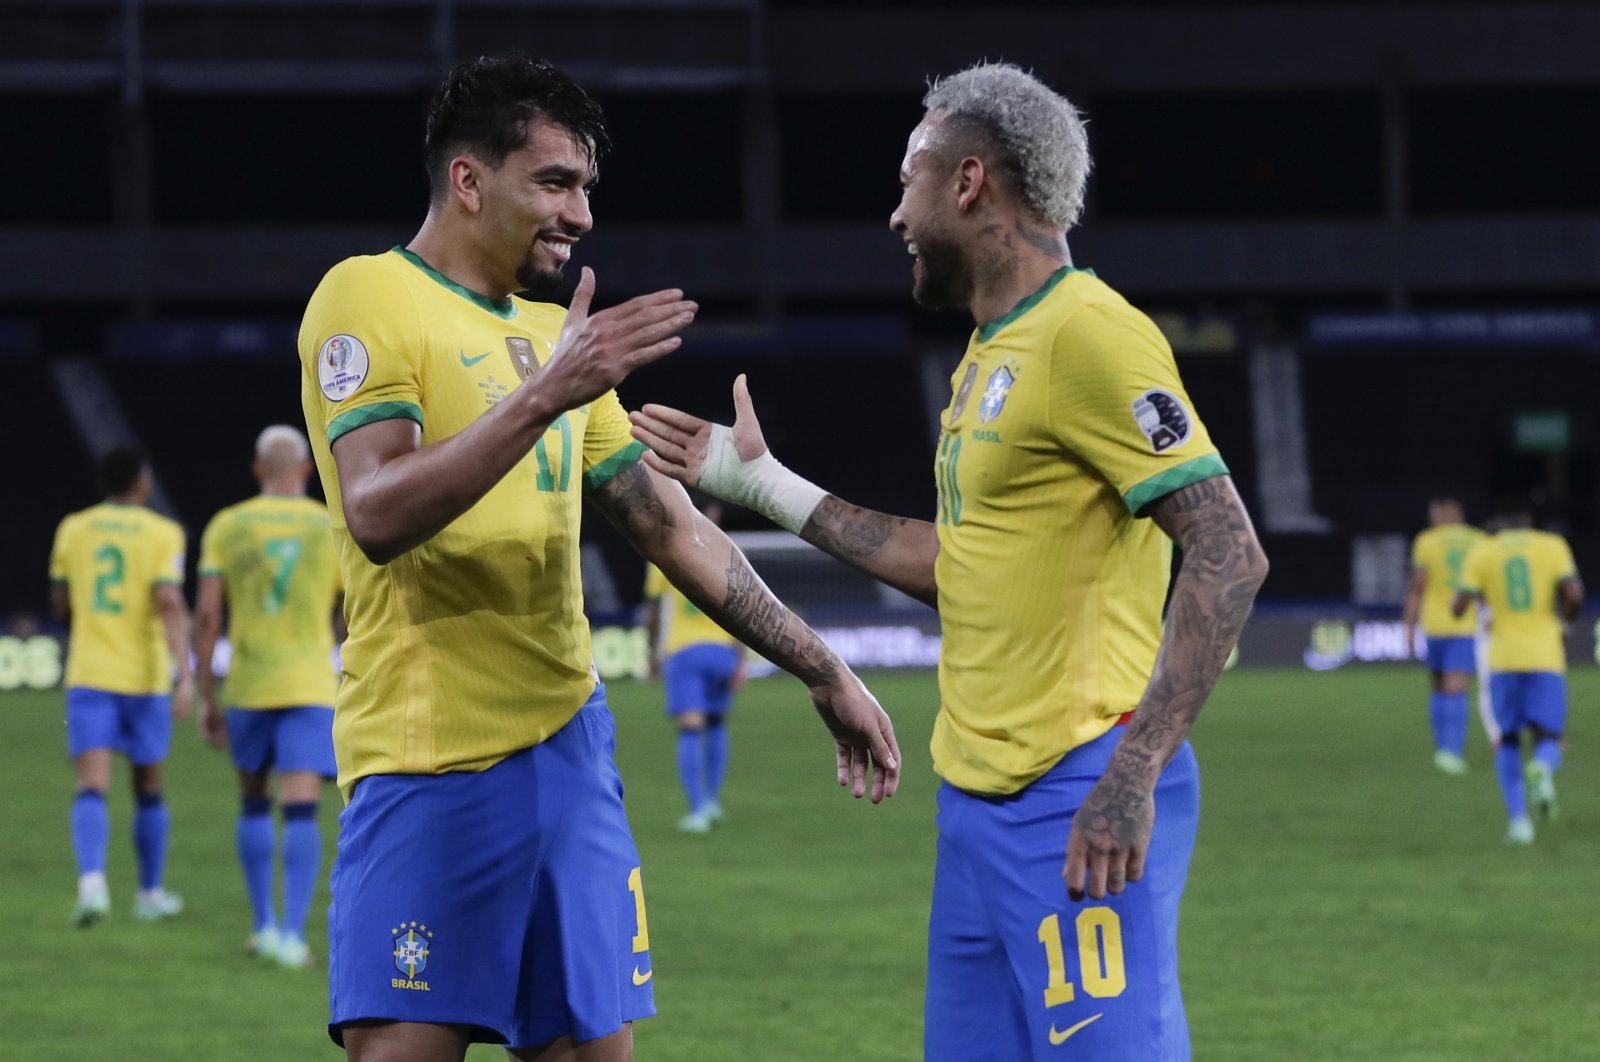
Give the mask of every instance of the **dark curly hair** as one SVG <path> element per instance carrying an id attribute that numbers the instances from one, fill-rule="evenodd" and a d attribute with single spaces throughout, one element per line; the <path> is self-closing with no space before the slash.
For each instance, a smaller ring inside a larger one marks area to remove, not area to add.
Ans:
<path id="1" fill-rule="evenodd" d="M 542 117 L 567 129 L 587 151 L 591 165 L 598 163 L 612 148 L 599 104 L 568 76 L 544 60 L 515 52 L 497 56 L 483 56 L 458 65 L 448 74 L 429 105 L 425 138 L 425 156 L 432 197 L 437 203 L 448 186 L 446 170 L 449 160 L 465 149 L 496 168 L 526 141 L 529 121 Z"/>

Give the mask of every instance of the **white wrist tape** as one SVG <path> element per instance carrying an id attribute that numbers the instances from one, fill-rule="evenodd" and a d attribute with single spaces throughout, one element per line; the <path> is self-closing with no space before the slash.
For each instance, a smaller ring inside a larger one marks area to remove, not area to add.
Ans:
<path id="1" fill-rule="evenodd" d="M 711 436 L 697 486 L 710 494 L 760 513 L 788 531 L 798 534 L 827 492 L 789 470 L 768 451 L 747 462 L 738 455 L 729 427 L 718 424 L 712 426 Z"/>

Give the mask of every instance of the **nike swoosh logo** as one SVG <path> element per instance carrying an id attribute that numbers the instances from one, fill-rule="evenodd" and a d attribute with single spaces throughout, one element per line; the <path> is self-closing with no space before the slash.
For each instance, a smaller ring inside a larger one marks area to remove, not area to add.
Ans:
<path id="1" fill-rule="evenodd" d="M 642 986 L 651 980 L 653 976 L 653 969 L 642 973 L 635 966 L 632 976 L 634 986 Z"/>
<path id="2" fill-rule="evenodd" d="M 466 367 L 472 367 L 486 358 L 489 357 L 492 351 L 484 353 L 470 358 L 461 350 L 460 355 L 461 364 Z"/>
<path id="3" fill-rule="evenodd" d="M 1063 1031 L 1058 1032 L 1052 1022 L 1049 1032 L 1049 1039 L 1052 1046 L 1059 1046 L 1085 1027 L 1102 1017 L 1104 1013 L 1100 1013 L 1083 1020 Z"/>

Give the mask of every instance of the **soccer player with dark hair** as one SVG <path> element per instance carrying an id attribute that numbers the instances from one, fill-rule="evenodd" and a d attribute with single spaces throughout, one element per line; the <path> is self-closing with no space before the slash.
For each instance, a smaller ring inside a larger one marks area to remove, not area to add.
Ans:
<path id="1" fill-rule="evenodd" d="M 1452 614 L 1451 608 L 1465 558 L 1484 537 L 1484 533 L 1466 523 L 1460 501 L 1442 496 L 1429 502 L 1429 528 L 1416 536 L 1411 553 L 1412 572 L 1402 613 L 1408 646 L 1414 646 L 1419 621 L 1426 641 L 1426 659 L 1432 682 L 1430 713 L 1435 745 L 1434 765 L 1444 773 L 1458 775 L 1467 770 L 1464 756 L 1468 713 L 1468 685 L 1476 664 L 1477 609 L 1474 603 L 1459 617 Z"/>
<path id="2" fill-rule="evenodd" d="M 1499 505 L 1496 533 L 1475 546 L 1464 562 L 1452 609 L 1457 618 L 1467 614 L 1476 600 L 1492 610 L 1488 655 L 1492 707 L 1501 735 L 1496 755 L 1496 771 L 1509 818 L 1507 843 L 1528 845 L 1535 840 L 1535 827 L 1527 807 L 1530 787 L 1536 812 L 1548 822 L 1559 814 L 1554 778 L 1561 764 L 1567 708 L 1566 659 L 1562 622 L 1574 619 L 1583 603 L 1584 591 L 1569 544 L 1561 536 L 1534 528 L 1530 506 L 1522 499 L 1508 499 Z M 1532 756 L 1524 769 L 1521 743 L 1524 730 L 1532 734 Z"/>
<path id="3" fill-rule="evenodd" d="M 539 60 L 509 56 L 470 61 L 449 74 L 430 111 L 426 147 L 433 192 L 424 225 L 407 246 L 336 264 L 312 295 L 300 331 L 303 406 L 333 523 L 350 624 L 333 724 L 340 785 L 350 800 L 342 818 L 330 916 L 330 1031 L 354 1059 L 461 1060 L 470 1041 L 503 1042 L 518 1060 L 616 1062 L 632 1057 L 631 1021 L 653 1013 L 651 957 L 639 857 L 627 824 L 613 755 L 614 725 L 594 668 L 579 579 L 579 508 L 586 497 L 642 554 L 723 627 L 801 679 L 835 739 L 838 780 L 877 802 L 898 786 L 898 753 L 887 715 L 840 659 L 770 593 L 728 538 L 696 513 L 681 486 L 647 469 L 613 387 L 631 370 L 675 350 L 697 307 L 671 289 L 592 312 L 595 276 L 585 268 L 569 309 L 516 297 L 519 290 L 550 290 L 592 221 L 588 196 L 607 145 L 601 109 L 564 74 Z"/>
<path id="4" fill-rule="evenodd" d="M 313 962 L 303 935 L 320 867 L 322 842 L 317 817 L 322 780 L 336 774 L 331 732 L 336 678 L 333 668 L 334 614 L 341 588 L 327 509 L 304 494 L 313 469 L 307 439 L 298 428 L 275 424 L 259 433 L 252 470 L 262 489 L 257 496 L 218 512 L 202 534 L 195 628 L 201 732 L 211 745 L 230 749 L 240 782 L 241 808 L 236 827 L 236 846 L 254 918 L 246 950 L 285 967 L 302 968 Z M 276 773 L 282 813 L 282 916 L 274 915 L 273 892 L 275 849 L 270 783 Z M 226 624 L 232 654 L 220 702 L 212 669 L 214 650 Z"/>
<path id="5" fill-rule="evenodd" d="M 1092 273 L 1072 266 L 1065 235 L 1080 213 L 1089 161 L 1083 121 L 1069 102 L 1014 65 L 985 63 L 933 84 L 902 164 L 903 197 L 889 222 L 913 256 L 913 297 L 926 308 L 965 307 L 978 324 L 956 373 L 935 460 L 939 508 L 932 522 L 893 517 L 849 504 L 790 473 L 766 450 L 743 377 L 736 381 L 733 429 L 652 405 L 633 417 L 651 466 L 765 515 L 831 554 L 938 608 L 943 632 L 933 763 L 941 778 L 938 851 L 930 927 L 924 1046 L 929 1062 L 1071 1058 L 1164 1062 L 1191 1057 L 1176 965 L 1178 907 L 1198 822 L 1198 772 L 1186 736 L 1236 642 L 1268 565 L 1225 466 L 1185 393 L 1167 343 L 1149 319 Z M 1172 543 L 1184 552 L 1163 625 Z"/>
<path id="6" fill-rule="evenodd" d="M 144 457 L 135 450 L 119 447 L 100 458 L 97 475 L 106 501 L 66 517 L 57 529 L 50 560 L 52 608 L 59 619 L 70 619 L 71 631 L 66 676 L 67 741 L 77 785 L 72 808 L 71 835 L 79 872 L 78 899 L 73 918 L 78 926 L 91 926 L 110 912 L 105 866 L 109 829 L 106 801 L 113 751 L 129 759 L 136 805 L 133 826 L 140 880 L 133 914 L 140 920 L 160 920 L 181 912 L 181 898 L 163 887 L 170 817 L 164 802 L 162 765 L 170 750 L 172 719 L 186 717 L 193 691 L 188 652 L 188 610 L 182 594 L 185 536 L 179 524 L 146 508 L 152 481 Z"/>

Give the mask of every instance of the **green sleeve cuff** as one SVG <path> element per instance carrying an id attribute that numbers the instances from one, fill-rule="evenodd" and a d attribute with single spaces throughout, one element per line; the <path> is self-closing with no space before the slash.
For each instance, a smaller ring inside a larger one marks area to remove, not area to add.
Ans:
<path id="1" fill-rule="evenodd" d="M 414 403 L 399 401 L 385 401 L 345 411 L 333 419 L 328 426 L 327 433 L 330 446 L 339 438 L 351 431 L 374 422 L 390 419 L 410 419 L 419 425 L 423 425 L 422 409 Z"/>
<path id="2" fill-rule="evenodd" d="M 219 576 L 223 574 L 220 568 L 208 566 L 200 566 L 197 571 L 198 575 L 203 576 Z"/>
<path id="3" fill-rule="evenodd" d="M 182 586 L 182 578 L 167 576 L 162 576 L 153 580 L 153 585 L 165 585 Z"/>
<path id="4" fill-rule="evenodd" d="M 604 485 L 621 473 L 639 462 L 646 448 L 643 443 L 636 440 L 584 473 L 583 480 L 585 489 L 594 490 Z"/>
<path id="5" fill-rule="evenodd" d="M 1124 500 L 1130 512 L 1137 516 L 1151 503 L 1177 490 L 1212 477 L 1228 474 L 1229 470 L 1219 454 L 1212 453 L 1166 469 L 1136 485 L 1124 493 Z"/>

